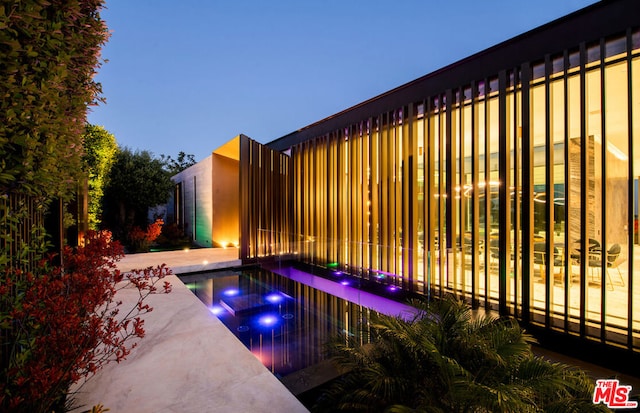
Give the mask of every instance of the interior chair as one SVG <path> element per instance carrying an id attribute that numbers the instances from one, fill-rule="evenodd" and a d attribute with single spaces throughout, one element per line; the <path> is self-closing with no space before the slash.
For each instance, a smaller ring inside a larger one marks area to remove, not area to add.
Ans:
<path id="1" fill-rule="evenodd" d="M 491 238 L 489 246 L 490 250 L 489 251 L 490 255 L 491 263 L 496 263 L 496 265 L 499 265 L 500 250 L 499 245 L 499 239 L 495 238 Z"/>
<path id="2" fill-rule="evenodd" d="M 546 266 L 547 262 L 546 257 L 546 247 L 545 243 L 541 242 L 534 242 L 533 259 L 534 264 L 538 264 L 539 266 L 540 274 L 544 282 L 546 276 Z"/>
<path id="3" fill-rule="evenodd" d="M 543 242 L 535 242 L 534 245 L 533 257 L 534 259 L 534 264 L 538 264 L 540 266 L 540 270 L 543 281 L 546 279 L 546 267 L 548 264 L 546 249 L 546 244 Z M 564 270 L 564 259 L 563 255 L 560 250 L 556 247 L 554 247 L 553 256 L 553 264 L 554 268 L 560 268 L 560 274 L 562 274 Z"/>
<path id="4" fill-rule="evenodd" d="M 624 279 L 618 265 L 617 261 L 621 253 L 621 245 L 616 243 L 611 246 L 606 252 L 606 273 L 610 290 L 613 290 L 613 282 L 610 273 L 610 269 L 614 268 L 617 270 L 621 286 L 625 286 Z M 602 250 L 595 250 L 589 252 L 589 267 L 594 268 L 602 268 L 603 264 Z"/>
<path id="5" fill-rule="evenodd" d="M 588 251 L 587 256 L 589 260 L 591 255 L 596 255 L 600 254 L 601 249 L 601 245 L 599 241 L 593 238 L 589 238 L 587 244 L 587 249 Z M 574 241 L 573 246 L 571 250 L 570 257 L 574 263 L 579 265 L 581 260 L 581 240 L 577 239 L 579 240 Z"/>

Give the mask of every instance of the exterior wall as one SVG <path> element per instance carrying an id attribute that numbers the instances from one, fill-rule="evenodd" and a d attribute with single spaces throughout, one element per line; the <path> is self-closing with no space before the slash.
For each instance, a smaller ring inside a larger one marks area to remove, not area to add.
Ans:
<path id="1" fill-rule="evenodd" d="M 212 156 L 212 184 L 213 188 L 212 195 L 212 223 L 213 245 L 217 247 L 239 246 L 239 217 L 240 203 L 239 176 L 239 161 L 225 156 L 214 153 Z"/>
<path id="2" fill-rule="evenodd" d="M 483 308 L 514 316 L 529 325 L 637 352 L 640 348 L 640 250 L 635 233 L 638 205 L 637 183 L 640 178 L 640 19 L 635 0 L 622 0 L 599 3 L 333 116 L 268 144 L 273 150 L 291 150 L 291 248 L 302 261 L 346 271 L 429 296 L 453 293 Z M 259 201 L 272 199 L 266 186 L 256 181 L 270 176 L 255 165 L 259 150 L 251 147 L 252 165 L 251 183 L 242 194 L 257 193 Z M 283 209 L 261 210 L 256 202 L 248 225 L 243 231 L 272 231 L 262 222 L 275 219 Z M 273 255 L 272 242 L 252 236 L 252 243 L 265 250 L 249 256 Z"/>
<path id="3" fill-rule="evenodd" d="M 185 235 L 189 236 L 195 244 L 204 247 L 213 247 L 212 228 L 213 189 L 212 182 L 213 173 L 212 168 L 213 161 L 211 156 L 177 174 L 172 178 L 177 187 L 173 202 L 174 210 L 178 209 L 178 214 L 175 218 L 176 222 L 183 228 Z"/>
<path id="4" fill-rule="evenodd" d="M 253 262 L 266 257 L 281 257 L 296 253 L 291 225 L 292 219 L 292 192 L 291 183 L 290 160 L 287 155 L 270 149 L 252 140 L 244 135 L 240 135 L 240 186 L 241 224 L 240 257 L 244 262 Z"/>

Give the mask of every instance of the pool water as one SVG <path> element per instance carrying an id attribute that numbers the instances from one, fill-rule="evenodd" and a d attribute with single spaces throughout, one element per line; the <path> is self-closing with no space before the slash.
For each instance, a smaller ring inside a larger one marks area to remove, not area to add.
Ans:
<path id="1" fill-rule="evenodd" d="M 268 368 L 277 376 L 282 377 L 325 360 L 324 344 L 339 333 L 344 333 L 363 343 L 369 340 L 368 320 L 372 311 L 397 314 L 410 311 L 410 307 L 402 305 L 396 301 L 372 295 L 354 288 L 346 283 L 329 280 L 289 268 L 279 270 L 280 274 L 260 268 L 239 271 L 221 271 L 180 276 L 182 280 L 224 325 Z"/>

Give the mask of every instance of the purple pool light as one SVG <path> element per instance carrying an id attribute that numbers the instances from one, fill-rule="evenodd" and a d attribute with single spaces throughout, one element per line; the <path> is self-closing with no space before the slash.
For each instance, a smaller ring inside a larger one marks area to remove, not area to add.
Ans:
<path id="1" fill-rule="evenodd" d="M 350 285 L 350 282 L 348 280 L 344 280 L 340 282 L 341 285 L 346 286 Z"/>
<path id="2" fill-rule="evenodd" d="M 387 287 L 387 290 L 391 292 L 394 292 L 398 290 L 399 289 L 395 286 L 391 285 Z"/>
<path id="3" fill-rule="evenodd" d="M 264 314 L 266 315 L 262 315 L 258 320 L 258 323 L 262 326 L 267 327 L 271 327 L 275 325 L 278 321 L 278 317 L 272 314 Z"/>
<path id="4" fill-rule="evenodd" d="M 369 293 L 350 286 L 345 286 L 344 281 L 339 283 L 319 277 L 291 267 L 279 268 L 272 271 L 280 274 L 299 282 L 335 296 L 388 315 L 395 316 L 400 316 L 406 319 L 412 319 L 415 315 L 416 309 L 408 305 L 386 298 Z"/>
<path id="5" fill-rule="evenodd" d="M 273 304 L 275 304 L 279 303 L 283 301 L 283 297 L 281 294 L 277 293 L 269 293 L 265 298 L 267 301 Z"/>
<path id="6" fill-rule="evenodd" d="M 334 275 L 338 276 L 342 276 L 344 274 L 340 271 L 336 271 L 335 270 Z"/>
<path id="7" fill-rule="evenodd" d="M 236 296 L 239 294 L 239 290 L 234 288 L 231 288 L 223 291 L 223 295 L 230 297 Z"/>

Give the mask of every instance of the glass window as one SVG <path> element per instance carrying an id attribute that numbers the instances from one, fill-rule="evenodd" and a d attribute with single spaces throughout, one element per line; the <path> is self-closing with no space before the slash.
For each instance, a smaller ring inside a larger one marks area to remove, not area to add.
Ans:
<path id="1" fill-rule="evenodd" d="M 605 57 L 608 61 L 611 58 L 620 57 L 618 56 L 626 52 L 626 36 L 619 37 L 607 40 L 605 44 Z"/>
<path id="2" fill-rule="evenodd" d="M 550 245 L 549 253 L 546 259 L 553 282 L 550 288 L 551 311 L 558 314 L 564 314 L 566 310 L 564 289 L 570 287 L 571 271 L 566 269 L 565 210 L 565 142 L 565 119 L 564 115 L 565 105 L 564 93 L 565 85 L 563 78 L 550 83 L 550 126 L 552 146 L 549 148 L 553 170 L 551 186 L 551 198 L 546 197 L 546 206 L 549 210 L 551 226 L 547 227 L 547 234 L 546 239 Z M 554 324 L 562 327 L 563 319 L 554 319 Z M 549 230 L 553 233 L 548 234 Z"/>
<path id="3" fill-rule="evenodd" d="M 592 242 L 602 247 L 602 232 L 603 228 L 602 217 L 603 201 L 602 203 L 603 171 L 602 149 L 601 77 L 600 68 L 586 72 L 586 120 L 587 132 L 582 150 L 586 152 L 586 163 L 585 167 L 587 181 L 584 186 L 586 193 L 586 221 L 581 224 L 586 226 L 586 232 L 588 236 L 588 247 Z M 601 289 L 603 273 L 594 266 L 589 265 L 592 257 L 591 250 L 596 248 L 590 248 L 587 264 L 587 272 L 585 276 L 588 283 L 588 293 L 586 297 L 586 319 L 587 325 L 599 328 L 602 316 L 600 309 L 602 298 Z M 595 329 L 589 335 L 599 337 L 599 331 Z"/>
<path id="4" fill-rule="evenodd" d="M 598 254 L 594 254 L 594 264 L 606 262 L 604 282 L 608 284 L 605 291 L 607 295 L 606 306 L 606 320 L 608 325 L 619 332 L 628 326 L 628 271 L 623 264 L 627 260 L 629 248 L 629 209 L 621 206 L 628 205 L 629 197 L 628 190 L 629 178 L 628 174 L 629 162 L 628 133 L 628 84 L 627 80 L 628 76 L 627 63 L 623 62 L 607 66 L 605 70 L 605 126 L 606 156 L 606 200 L 607 215 L 603 228 L 607 245 Z M 611 338 L 621 337 L 618 333 Z"/>
<path id="5" fill-rule="evenodd" d="M 640 207 L 640 93 L 639 89 L 640 85 L 640 56 L 633 59 L 631 64 L 632 78 L 632 84 L 629 86 L 632 91 L 632 102 L 631 102 L 633 121 L 632 120 L 633 130 L 633 178 L 634 186 L 633 199 L 634 214 L 633 225 L 634 236 L 632 248 L 629 255 L 633 258 L 634 266 L 629 266 L 627 262 L 625 266 L 632 269 L 633 273 L 629 277 L 629 284 L 633 284 L 633 291 L 640 291 L 640 266 L 638 263 L 640 256 L 640 232 L 638 223 Z M 640 340 L 640 300 L 636 299 L 632 301 L 633 308 L 632 309 L 633 319 L 632 330 L 635 340 Z M 634 47 L 640 48 L 640 30 L 634 33 Z"/>
<path id="6" fill-rule="evenodd" d="M 552 60 L 552 74 L 559 76 L 560 75 L 564 72 L 564 55 L 560 55 L 555 57 Z"/>
<path id="7" fill-rule="evenodd" d="M 545 76 L 545 66 L 544 62 L 540 62 L 535 64 L 534 64 L 532 68 L 532 79 L 535 80 L 542 78 Z"/>
<path id="8" fill-rule="evenodd" d="M 531 177 L 532 191 L 530 195 L 530 201 L 533 208 L 533 237 L 528 241 L 532 247 L 533 255 L 530 259 L 532 264 L 531 271 L 531 281 L 530 286 L 534 309 L 541 310 L 537 313 L 541 315 L 547 304 L 546 297 L 547 262 L 545 252 L 546 248 L 545 244 L 547 223 L 546 210 L 546 171 L 547 167 L 546 158 L 546 94 L 544 85 L 539 85 L 532 88 L 530 96 L 531 114 L 531 139 L 533 144 L 532 159 L 533 169 Z"/>
<path id="9" fill-rule="evenodd" d="M 580 65 L 580 56 L 579 51 L 574 51 L 569 54 L 569 66 L 568 68 L 570 72 L 577 71 Z"/>
<path id="10" fill-rule="evenodd" d="M 598 43 L 593 43 L 595 44 L 590 44 L 587 49 L 587 66 L 591 66 L 589 65 L 596 62 L 599 62 L 601 56 L 600 49 L 600 44 Z"/>
<path id="11" fill-rule="evenodd" d="M 581 237 L 581 216 L 582 212 L 581 195 L 581 175 L 582 165 L 581 154 L 582 142 L 580 134 L 581 125 L 580 98 L 580 75 L 574 75 L 567 79 L 567 117 L 566 124 L 568 135 L 567 150 L 568 174 L 566 178 L 567 186 L 565 192 L 565 228 L 567 233 L 565 234 L 567 257 L 571 264 L 572 280 L 571 293 L 568 297 L 569 302 L 567 304 L 569 320 L 574 321 L 568 327 L 575 332 L 579 331 L 580 303 L 580 296 L 575 292 L 580 291 L 580 252 L 578 243 Z"/>

